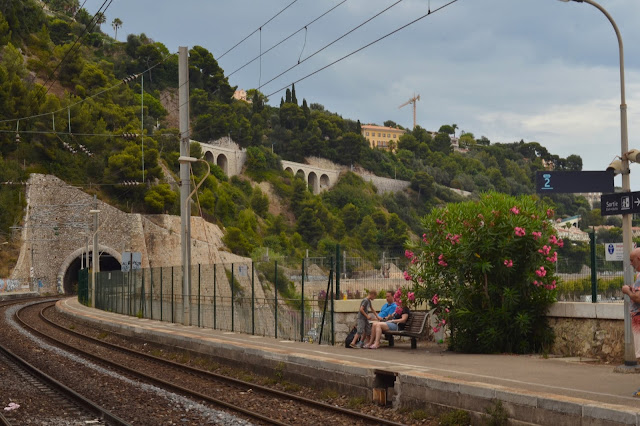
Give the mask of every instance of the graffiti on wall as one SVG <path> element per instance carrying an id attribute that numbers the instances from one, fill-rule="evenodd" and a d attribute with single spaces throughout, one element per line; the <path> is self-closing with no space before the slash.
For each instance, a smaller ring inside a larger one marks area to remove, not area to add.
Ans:
<path id="1" fill-rule="evenodd" d="M 4 279 L 0 278 L 0 293 L 5 293 L 14 292 L 20 290 L 29 290 L 33 286 L 30 284 L 34 283 L 34 286 L 42 286 L 43 284 L 41 279 L 14 279 L 6 278 Z"/>

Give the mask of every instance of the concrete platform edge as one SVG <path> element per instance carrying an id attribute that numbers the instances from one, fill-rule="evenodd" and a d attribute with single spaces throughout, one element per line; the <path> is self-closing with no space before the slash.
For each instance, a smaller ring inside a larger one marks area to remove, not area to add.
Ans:
<path id="1" fill-rule="evenodd" d="M 99 326 L 104 329 L 133 337 L 139 337 L 144 334 L 146 340 L 195 352 L 213 357 L 216 361 L 229 365 L 242 366 L 260 374 L 277 375 L 295 383 L 320 388 L 330 388 L 342 393 L 371 399 L 372 390 L 376 382 L 375 367 L 329 357 L 313 356 L 270 348 L 259 347 L 250 341 L 245 344 L 225 341 L 213 334 L 207 338 L 189 336 L 189 329 L 202 331 L 203 329 L 173 325 L 171 332 L 157 330 L 152 326 L 160 321 L 141 320 L 132 317 L 95 310 L 70 301 L 75 299 L 63 299 L 56 304 L 57 311 L 85 323 Z M 548 393 L 525 391 L 498 385 L 492 385 L 449 378 L 420 371 L 398 371 L 392 393 L 394 406 L 405 407 L 442 409 L 446 407 L 471 411 L 485 417 L 486 410 L 500 401 L 514 424 L 573 425 L 640 425 L 640 413 L 625 406 L 602 403 Z"/>

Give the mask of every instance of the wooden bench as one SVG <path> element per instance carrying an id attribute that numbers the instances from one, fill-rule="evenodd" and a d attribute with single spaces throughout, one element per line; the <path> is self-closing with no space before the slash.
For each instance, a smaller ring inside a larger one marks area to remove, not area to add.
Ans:
<path id="1" fill-rule="evenodd" d="M 417 338 L 422 336 L 425 330 L 425 327 L 429 316 L 429 312 L 411 312 L 403 330 L 393 331 L 386 331 L 384 334 L 389 343 L 389 347 L 394 347 L 394 336 L 404 336 L 411 337 L 411 349 L 417 349 Z"/>

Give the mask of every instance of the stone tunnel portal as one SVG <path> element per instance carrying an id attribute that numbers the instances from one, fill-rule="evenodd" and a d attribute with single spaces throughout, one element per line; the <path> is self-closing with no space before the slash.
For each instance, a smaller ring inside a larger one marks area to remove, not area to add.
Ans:
<path id="1" fill-rule="evenodd" d="M 87 254 L 84 254 L 72 260 L 65 272 L 63 280 L 63 289 L 65 294 L 77 294 L 78 284 L 78 274 L 82 265 L 82 256 Z M 102 253 L 100 256 L 100 271 L 121 271 L 121 264 L 117 259 L 107 253 Z M 88 254 L 89 264 L 91 264 L 91 252 Z"/>

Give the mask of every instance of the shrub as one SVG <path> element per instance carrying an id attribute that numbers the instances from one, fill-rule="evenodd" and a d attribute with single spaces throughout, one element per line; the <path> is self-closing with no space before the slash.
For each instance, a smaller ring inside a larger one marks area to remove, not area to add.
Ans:
<path id="1" fill-rule="evenodd" d="M 510 352 L 523 353 L 542 350 L 553 342 L 553 334 L 546 318 L 547 309 L 555 300 L 556 281 L 553 270 L 557 259 L 556 249 L 564 243 L 557 238 L 548 219 L 554 212 L 532 196 L 514 197 L 496 193 L 487 193 L 479 201 L 454 204 L 435 210 L 423 219 L 425 233 L 421 241 L 412 245 L 405 253 L 411 264 L 404 278 L 413 281 L 417 299 L 430 301 L 441 321 L 439 326 L 448 326 L 451 333 L 450 348 L 459 351 L 481 353 Z"/>

